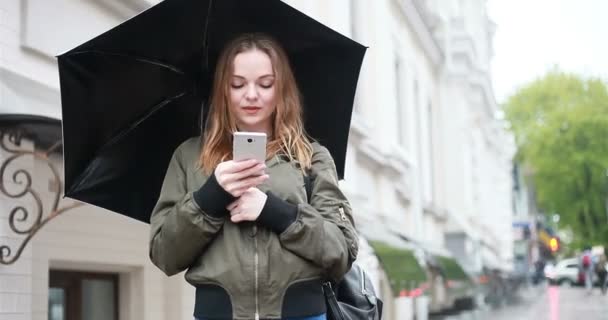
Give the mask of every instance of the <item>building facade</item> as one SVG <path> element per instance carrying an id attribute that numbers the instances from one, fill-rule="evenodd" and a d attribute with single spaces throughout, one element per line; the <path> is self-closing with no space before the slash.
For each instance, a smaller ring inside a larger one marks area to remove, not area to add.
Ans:
<path id="1" fill-rule="evenodd" d="M 440 158 L 445 175 L 440 183 L 446 194 L 444 206 L 449 212 L 450 222 L 445 230 L 446 236 L 458 259 L 468 270 L 475 272 L 484 266 L 511 271 L 513 260 L 513 242 L 511 226 L 513 216 L 511 162 L 515 150 L 513 138 L 506 131 L 501 111 L 496 102 L 490 79 L 490 64 L 492 56 L 492 38 L 496 26 L 488 19 L 485 0 L 466 1 L 418 1 L 436 39 L 445 54 L 445 58 L 441 78 L 441 88 L 440 133 L 445 156 Z"/>
<path id="2" fill-rule="evenodd" d="M 503 127 L 490 83 L 489 68 L 492 53 L 491 42 L 494 26 L 487 18 L 484 0 L 383 0 L 379 1 L 347 0 L 318 1 L 288 0 L 289 4 L 331 27 L 369 47 L 359 81 L 349 143 L 345 179 L 341 185 L 352 203 L 357 225 L 380 224 L 387 230 L 432 252 L 454 256 L 469 272 L 477 272 L 484 266 L 506 270 L 512 268 L 512 246 L 511 163 L 513 144 Z M 32 240 L 16 264 L 0 267 L 0 319 L 47 319 L 55 304 L 64 294 L 53 284 L 72 281 L 90 289 L 81 292 L 82 300 L 104 301 L 115 310 L 116 319 L 191 319 L 195 291 L 178 275 L 168 278 L 152 265 L 148 257 L 148 226 L 98 208 L 84 206 L 69 211 L 49 222 Z M 156 0 L 94 1 L 61 0 L 12 0 L 0 2 L 0 114 L 27 114 L 60 119 L 60 93 L 55 56 L 107 30 L 157 2 Z M 370 273 L 387 307 L 387 319 L 399 318 L 387 277 L 369 245 L 364 245 L 359 260 Z M 9 211 L 16 206 L 15 200 L 3 196 L 0 217 L 0 244 L 17 245 L 24 238 L 8 229 Z M 19 165 L 31 170 L 40 188 L 52 197 L 52 177 L 44 161 L 23 158 Z M 25 139 L 21 147 L 36 151 L 36 142 Z M 61 170 L 62 158 L 56 153 L 50 161 Z M 108 318 L 93 307 L 91 315 Z"/>

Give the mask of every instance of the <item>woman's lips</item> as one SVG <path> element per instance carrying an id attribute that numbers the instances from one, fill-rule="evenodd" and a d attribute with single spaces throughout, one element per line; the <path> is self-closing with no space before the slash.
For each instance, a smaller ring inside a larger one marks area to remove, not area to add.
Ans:
<path id="1" fill-rule="evenodd" d="M 248 114 L 256 114 L 260 109 L 261 111 L 261 107 L 257 107 L 250 106 L 246 107 L 242 107 L 242 111 L 243 110 Z"/>

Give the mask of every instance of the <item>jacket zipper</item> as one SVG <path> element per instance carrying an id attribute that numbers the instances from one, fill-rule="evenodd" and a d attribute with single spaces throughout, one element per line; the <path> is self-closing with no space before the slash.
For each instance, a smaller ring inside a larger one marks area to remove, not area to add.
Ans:
<path id="1" fill-rule="evenodd" d="M 259 299 L 258 295 L 259 279 L 258 281 L 259 275 L 258 271 L 259 261 L 258 251 L 257 230 L 257 225 L 253 225 L 254 243 L 254 267 L 255 265 L 254 274 L 255 297 L 255 320 L 259 320 Z"/>
<path id="2" fill-rule="evenodd" d="M 341 205 L 338 209 L 339 212 L 342 220 L 345 221 L 347 221 L 347 218 L 345 214 L 344 208 Z"/>
<path id="3" fill-rule="evenodd" d="M 365 274 L 362 268 L 359 267 L 359 271 L 361 280 L 360 283 L 362 290 L 362 292 L 366 297 L 368 293 L 367 292 L 365 284 L 366 279 L 365 278 Z"/>

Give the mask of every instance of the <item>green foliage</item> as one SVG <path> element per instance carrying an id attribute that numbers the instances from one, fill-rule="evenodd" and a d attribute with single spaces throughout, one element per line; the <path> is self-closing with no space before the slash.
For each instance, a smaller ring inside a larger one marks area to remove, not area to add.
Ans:
<path id="1" fill-rule="evenodd" d="M 546 213 L 559 213 L 561 217 L 560 226 L 572 228 L 575 235 L 575 245 L 603 243 L 608 243 L 608 220 L 605 201 L 608 194 L 608 107 L 608 91 L 605 83 L 597 79 L 583 79 L 575 75 L 553 70 L 544 77 L 533 82 L 520 90 L 508 100 L 504 108 L 518 145 L 517 160 L 531 171 L 530 181 L 536 190 L 538 206 Z"/>
<path id="2" fill-rule="evenodd" d="M 388 245 L 382 242 L 375 241 L 371 241 L 370 244 L 373 248 L 389 279 L 392 291 L 395 296 L 399 294 L 403 290 L 410 290 L 417 287 L 422 283 L 427 281 L 426 272 L 419 264 L 412 251 L 400 248 L 396 248 Z"/>

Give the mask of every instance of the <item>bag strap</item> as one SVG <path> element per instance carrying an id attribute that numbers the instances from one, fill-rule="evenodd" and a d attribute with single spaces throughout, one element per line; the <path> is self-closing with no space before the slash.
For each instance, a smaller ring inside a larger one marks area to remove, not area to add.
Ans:
<path id="1" fill-rule="evenodd" d="M 328 319 L 337 320 L 347 320 L 340 306 L 340 304 L 330 282 L 324 282 L 323 285 L 323 290 L 326 302 L 327 311 L 329 316 Z"/>

